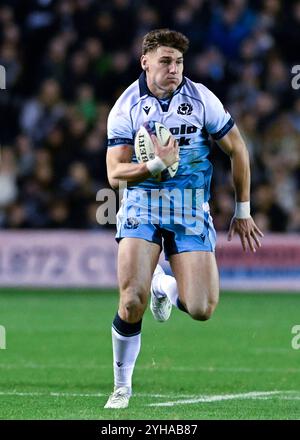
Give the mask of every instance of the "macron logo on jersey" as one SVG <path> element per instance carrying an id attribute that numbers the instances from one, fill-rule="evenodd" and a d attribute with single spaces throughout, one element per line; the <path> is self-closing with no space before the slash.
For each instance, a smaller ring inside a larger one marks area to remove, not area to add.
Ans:
<path id="1" fill-rule="evenodd" d="M 146 106 L 144 107 L 143 108 L 143 109 L 147 115 L 148 115 L 151 108 L 151 106 Z"/>

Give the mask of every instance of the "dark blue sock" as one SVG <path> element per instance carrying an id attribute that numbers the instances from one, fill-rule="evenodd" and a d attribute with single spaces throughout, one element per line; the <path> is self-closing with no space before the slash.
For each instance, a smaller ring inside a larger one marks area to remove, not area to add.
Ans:
<path id="1" fill-rule="evenodd" d="M 127 336 L 128 337 L 138 335 L 141 331 L 142 319 L 136 323 L 128 323 L 121 319 L 117 312 L 113 321 L 112 325 L 116 332 L 123 336 Z"/>

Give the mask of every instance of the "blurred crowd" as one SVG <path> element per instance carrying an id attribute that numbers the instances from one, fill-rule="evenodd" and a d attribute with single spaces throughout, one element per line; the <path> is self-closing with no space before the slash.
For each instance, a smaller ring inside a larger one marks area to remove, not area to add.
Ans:
<path id="1" fill-rule="evenodd" d="M 190 40 L 190 49 L 185 58 L 185 74 L 193 80 L 205 84 L 222 100 L 238 124 L 250 152 L 252 176 L 252 212 L 256 222 L 265 231 L 300 232 L 300 93 L 292 88 L 292 66 L 299 64 L 300 20 L 300 1 L 266 0 L 210 0 L 56 0 L 0 1 L 0 64 L 6 68 L 6 90 L 0 90 L 1 130 L 0 195 L 0 227 L 12 229 L 27 228 L 100 228 L 96 220 L 96 211 L 99 205 L 96 199 L 97 190 L 108 186 L 106 172 L 106 121 L 109 110 L 122 91 L 140 75 L 141 38 L 153 28 L 167 27 L 183 32 Z M 214 164 L 211 207 L 217 231 L 227 230 L 234 208 L 234 203 L 229 158 L 214 144 L 211 159 Z"/>

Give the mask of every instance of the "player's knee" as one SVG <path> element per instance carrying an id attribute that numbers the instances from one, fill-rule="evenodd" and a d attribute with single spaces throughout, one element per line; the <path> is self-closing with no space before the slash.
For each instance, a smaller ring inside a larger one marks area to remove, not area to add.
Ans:
<path id="1" fill-rule="evenodd" d="M 190 315 L 194 320 L 203 321 L 210 319 L 217 305 L 218 304 L 214 302 L 212 303 L 208 303 L 207 305 L 203 306 L 193 306 L 189 308 L 188 309 Z"/>
<path id="2" fill-rule="evenodd" d="M 121 306 L 126 316 L 131 319 L 134 318 L 141 318 L 146 308 L 147 303 L 144 293 L 139 290 L 135 288 L 128 288 L 121 293 Z"/>

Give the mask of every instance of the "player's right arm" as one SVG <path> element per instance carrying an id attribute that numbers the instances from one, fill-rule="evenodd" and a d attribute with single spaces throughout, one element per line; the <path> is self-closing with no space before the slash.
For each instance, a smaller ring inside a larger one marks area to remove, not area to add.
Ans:
<path id="1" fill-rule="evenodd" d="M 134 137 L 135 129 L 133 125 L 131 112 L 132 102 L 136 102 L 137 96 L 134 96 L 134 85 L 131 85 L 117 101 L 110 112 L 107 123 L 108 150 L 107 151 L 107 172 L 110 185 L 115 189 L 119 187 L 119 183 L 125 182 L 129 185 L 136 184 L 156 175 L 157 165 L 163 169 L 173 165 L 178 159 L 178 145 L 174 137 L 171 136 L 167 146 L 162 146 L 158 141 L 156 137 L 152 135 L 152 140 L 154 144 L 156 159 L 156 163 L 153 164 L 153 160 L 146 163 L 136 163 L 132 162 L 132 158 L 134 151 Z M 162 162 L 160 164 L 159 158 Z"/>
<path id="2" fill-rule="evenodd" d="M 112 188 L 118 189 L 120 181 L 127 182 L 128 186 L 141 182 L 150 177 L 153 177 L 148 167 L 147 163 L 132 163 L 133 149 L 133 145 L 120 145 L 109 148 L 107 152 L 107 173 L 109 182 Z M 166 167 L 173 165 L 178 159 L 178 144 L 174 137 L 170 137 L 167 146 L 162 146 L 157 140 L 156 136 L 152 136 L 152 140 L 154 144 L 156 157 L 158 157 L 162 160 Z"/>
<path id="3" fill-rule="evenodd" d="M 107 164 L 107 170 L 108 180 L 110 184 L 113 189 L 118 189 L 120 181 L 126 181 L 129 183 L 137 183 L 143 181 L 151 176 L 150 172 L 145 163 L 131 163 L 133 152 L 133 147 L 130 145 L 121 145 L 109 149 L 107 152 L 107 156 L 106 160 Z"/>

